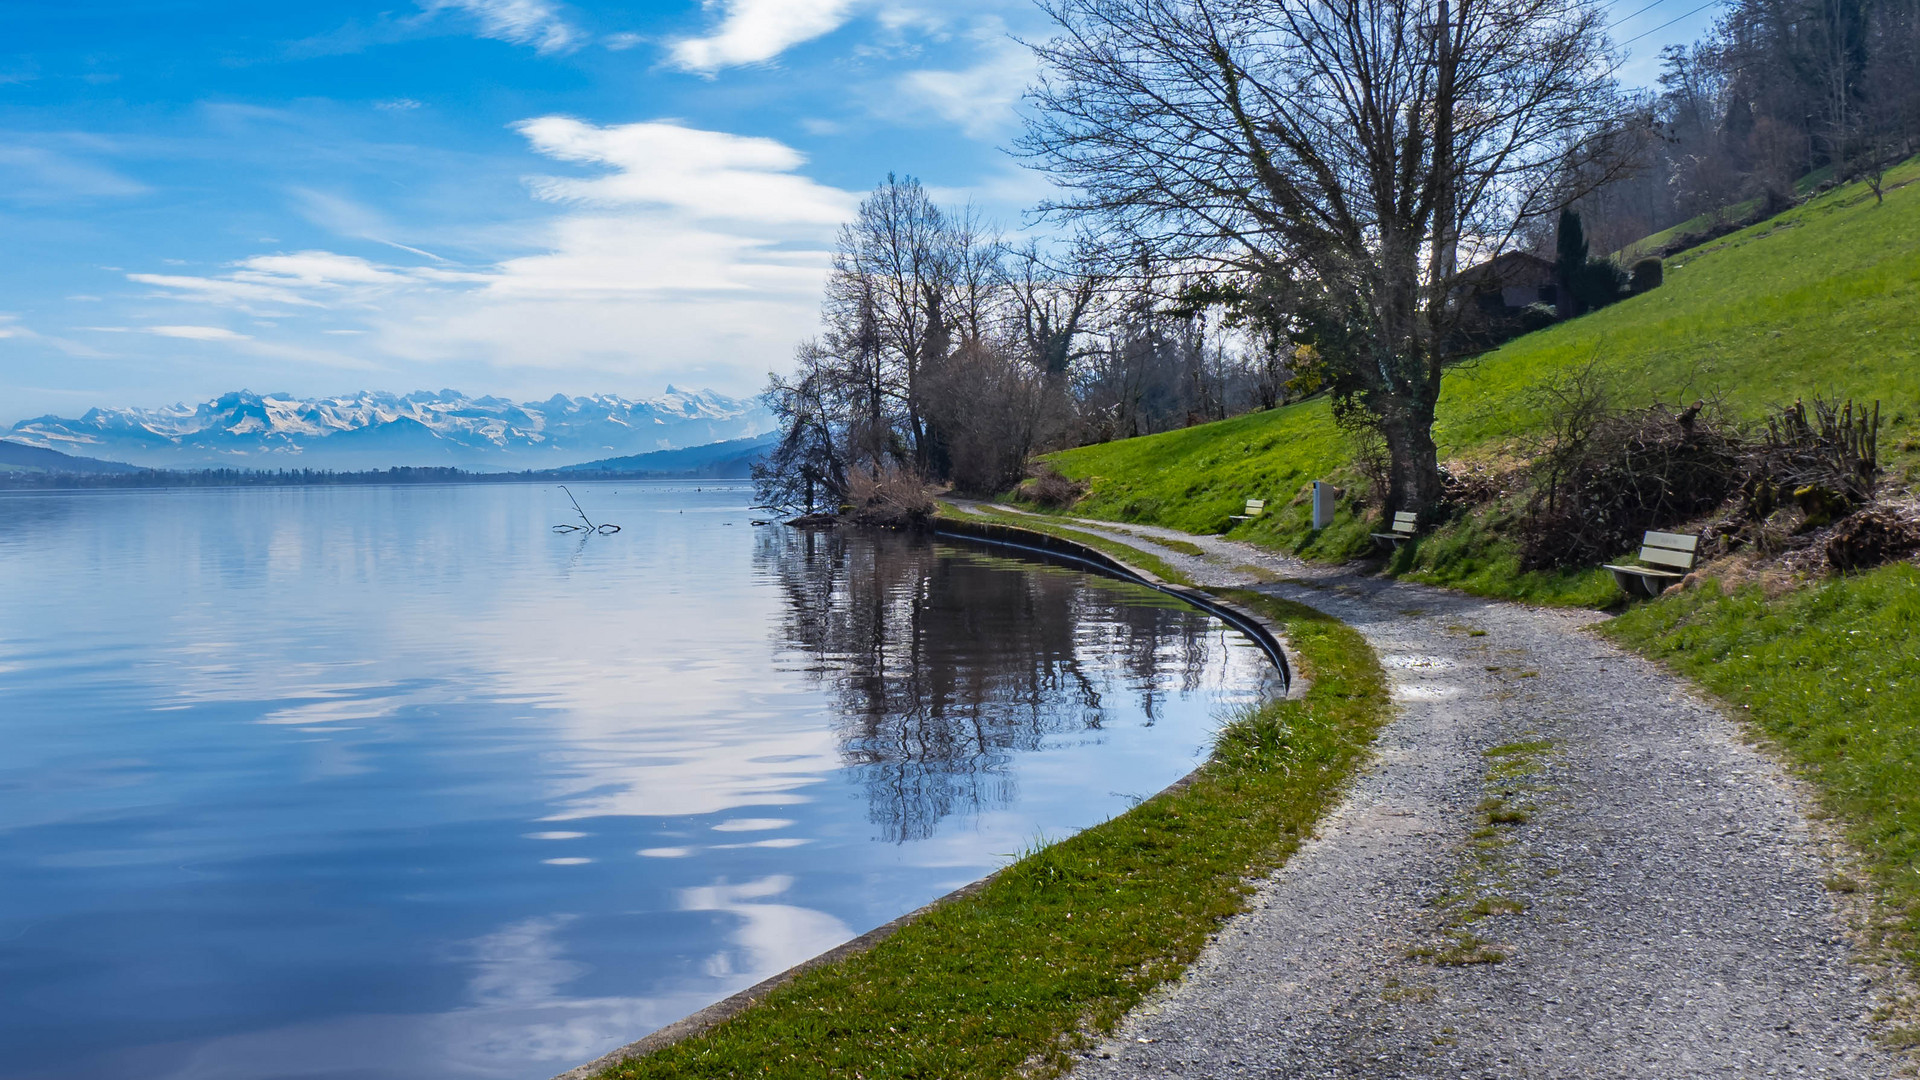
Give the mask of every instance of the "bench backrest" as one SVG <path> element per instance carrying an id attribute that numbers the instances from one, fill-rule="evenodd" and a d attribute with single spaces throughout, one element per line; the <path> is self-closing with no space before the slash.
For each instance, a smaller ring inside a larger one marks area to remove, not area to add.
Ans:
<path id="1" fill-rule="evenodd" d="M 1412 535 L 1416 530 L 1417 514 L 1413 512 L 1401 511 L 1394 514 L 1392 532 Z"/>
<path id="2" fill-rule="evenodd" d="M 1649 531 L 1645 533 L 1639 556 L 1640 561 L 1685 570 L 1691 570 L 1696 559 L 1699 540 L 1698 536 Z"/>
<path id="3" fill-rule="evenodd" d="M 1263 512 L 1266 504 L 1264 499 L 1247 499 L 1245 507 L 1244 515 L 1249 517 L 1260 516 Z"/>

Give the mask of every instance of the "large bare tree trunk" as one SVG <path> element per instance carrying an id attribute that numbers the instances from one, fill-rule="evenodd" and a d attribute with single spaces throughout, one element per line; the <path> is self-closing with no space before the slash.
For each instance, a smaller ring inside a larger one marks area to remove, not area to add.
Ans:
<path id="1" fill-rule="evenodd" d="M 1430 522 L 1445 496 L 1438 464 L 1437 446 L 1432 434 L 1433 413 L 1428 409 L 1424 414 L 1418 411 L 1398 411 L 1380 419 L 1377 426 L 1388 447 L 1390 462 L 1389 489 L 1386 495 L 1388 512 L 1415 512 L 1424 524 Z"/>

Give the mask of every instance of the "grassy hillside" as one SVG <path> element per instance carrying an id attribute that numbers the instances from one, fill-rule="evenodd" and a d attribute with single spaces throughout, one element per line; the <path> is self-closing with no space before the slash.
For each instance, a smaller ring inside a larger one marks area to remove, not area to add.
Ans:
<path id="1" fill-rule="evenodd" d="M 1883 206 L 1861 185 L 1847 185 L 1779 216 L 1669 259 L 1664 287 L 1523 338 L 1455 369 L 1446 377 L 1437 433 L 1445 458 L 1498 459 L 1520 450 L 1542 422 L 1527 391 L 1574 366 L 1594 363 L 1626 405 L 1718 395 L 1746 416 L 1811 393 L 1881 400 L 1889 421 L 1882 452 L 1909 465 L 1920 454 L 1920 233 L 1920 158 L 1892 170 Z M 1326 401 L 1318 400 L 1195 428 L 1063 452 L 1051 458 L 1062 472 L 1093 484 L 1075 513 L 1203 531 L 1221 530 L 1249 496 L 1287 503 L 1310 480 L 1338 475 L 1352 457 L 1346 441 L 1330 425 Z M 1586 574 L 1513 581 L 1508 570 L 1476 563 L 1453 579 L 1432 559 L 1405 568 L 1469 588 L 1476 573 L 1497 593 L 1576 603 L 1600 595 L 1602 583 Z M 1307 534 L 1304 505 L 1293 505 L 1239 532 L 1250 539 L 1332 556 L 1364 542 L 1364 524 L 1345 521 L 1323 536 Z"/>
<path id="2" fill-rule="evenodd" d="M 1701 214 L 1681 223 L 1642 238 L 1614 253 L 1612 257 L 1622 266 L 1630 266 L 1634 262 L 1691 233 L 1704 233 L 1725 223 L 1738 222 L 1756 213 L 1761 205 L 1759 199 L 1752 199 Z"/>

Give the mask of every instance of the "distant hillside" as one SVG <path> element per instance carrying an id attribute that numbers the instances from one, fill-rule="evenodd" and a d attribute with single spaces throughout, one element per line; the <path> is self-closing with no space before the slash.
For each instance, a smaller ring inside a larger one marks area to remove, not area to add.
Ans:
<path id="1" fill-rule="evenodd" d="M 22 471 L 43 473 L 92 474 L 120 474 L 141 472 L 138 467 L 122 463 L 69 455 L 56 451 L 0 439 L 0 471 Z"/>
<path id="2" fill-rule="evenodd" d="M 1666 283 L 1658 289 L 1518 339 L 1447 372 L 1435 433 L 1444 457 L 1496 457 L 1519 452 L 1545 422 L 1531 388 L 1591 361 L 1624 406 L 1721 395 L 1728 406 L 1747 417 L 1812 393 L 1880 402 L 1889 425 L 1881 440 L 1882 453 L 1910 463 L 1920 447 L 1920 158 L 1889 171 L 1883 206 L 1858 183 L 1666 260 Z M 1251 497 L 1288 500 L 1306 483 L 1348 465 L 1353 450 L 1333 425 L 1324 398 L 1178 431 L 1065 451 L 1051 457 L 1063 473 L 1092 481 L 1091 495 L 1075 512 L 1204 532 L 1217 529 Z M 1293 529 L 1305 510 L 1294 508 L 1250 526 L 1256 535 Z"/>
<path id="3" fill-rule="evenodd" d="M 750 438 L 731 440 L 701 446 L 605 459 L 562 468 L 560 472 L 617 472 L 631 475 L 723 479 L 742 479 L 749 476 L 752 463 L 759 459 L 777 440 L 777 434 L 767 434 Z"/>

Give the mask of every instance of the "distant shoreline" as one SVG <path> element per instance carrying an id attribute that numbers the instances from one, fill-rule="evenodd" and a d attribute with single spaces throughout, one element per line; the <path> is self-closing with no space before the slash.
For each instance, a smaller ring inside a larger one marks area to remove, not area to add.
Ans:
<path id="1" fill-rule="evenodd" d="M 591 470 L 530 470 L 518 472 L 476 472 L 448 467 L 396 467 L 391 469 L 354 471 L 205 469 L 199 470 L 146 469 L 128 473 L 61 473 L 26 471 L 0 471 L 0 491 L 153 488 L 276 487 L 562 482 L 668 480 L 743 483 L 750 477 L 715 473 Z"/>

